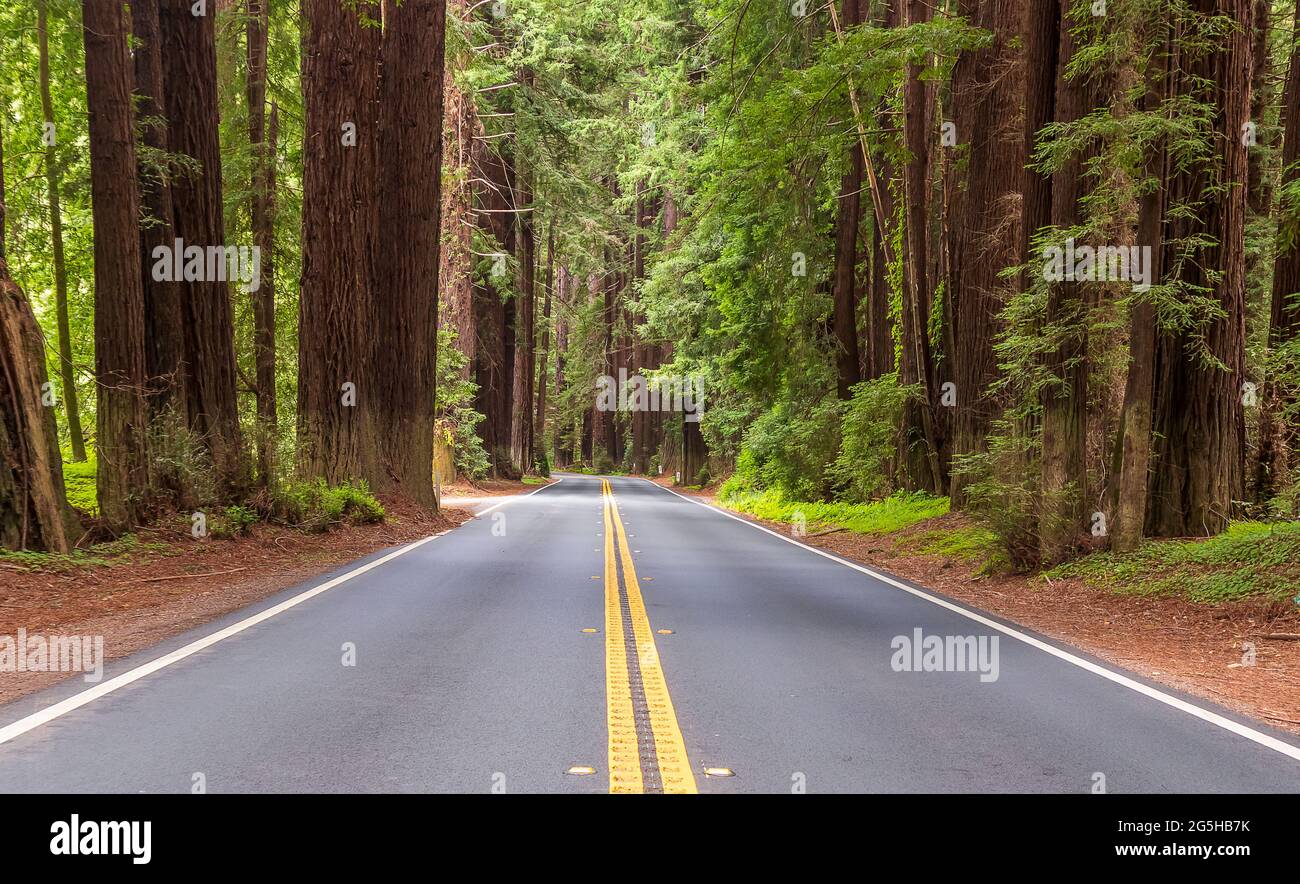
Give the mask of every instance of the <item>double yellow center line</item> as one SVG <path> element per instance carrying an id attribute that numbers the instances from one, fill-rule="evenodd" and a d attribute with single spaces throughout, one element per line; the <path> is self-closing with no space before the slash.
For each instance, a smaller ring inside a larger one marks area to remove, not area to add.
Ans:
<path id="1" fill-rule="evenodd" d="M 604 522 L 604 572 L 609 788 L 611 793 L 641 792 L 694 793 L 698 791 L 669 693 L 646 612 L 627 539 L 609 481 L 602 479 Z"/>

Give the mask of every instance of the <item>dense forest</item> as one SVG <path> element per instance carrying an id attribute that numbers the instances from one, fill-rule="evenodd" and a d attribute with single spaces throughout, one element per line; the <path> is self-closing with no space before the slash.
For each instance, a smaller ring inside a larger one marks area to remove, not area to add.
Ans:
<path id="1" fill-rule="evenodd" d="M 995 536 L 1011 568 L 1038 569 L 1104 547 L 1131 551 L 1147 539 L 1216 535 L 1236 520 L 1300 519 L 1300 52 L 1296 47 L 1298 3 L 1262 0 L 479 0 L 17 0 L 0 7 L 0 203 L 0 547 L 64 551 L 170 517 L 280 518 L 325 495 L 398 498 L 432 509 L 451 476 L 518 478 L 559 468 L 672 477 L 685 486 L 725 482 L 721 495 L 815 502 L 945 498 Z"/>

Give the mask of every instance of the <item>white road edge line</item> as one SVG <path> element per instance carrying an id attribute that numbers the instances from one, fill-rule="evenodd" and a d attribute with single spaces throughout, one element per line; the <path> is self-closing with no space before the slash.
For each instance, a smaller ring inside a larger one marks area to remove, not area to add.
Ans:
<path id="1" fill-rule="evenodd" d="M 0 745 L 132 683 L 290 609 L 310 599 L 406 554 L 447 533 L 443 531 L 417 540 L 382 557 L 292 597 L 280 603 L 104 682 L 18 720 L 0 729 Z M 507 503 L 530 496 L 563 480 L 559 479 L 525 494 L 510 496 L 500 503 L 475 514 L 476 518 Z"/>
<path id="2" fill-rule="evenodd" d="M 879 581 L 961 615 L 1101 677 L 1287 756 L 1300 762 L 1300 748 L 1096 664 L 965 608 L 903 583 L 886 575 L 818 548 L 783 535 L 759 524 L 641 477 L 637 478 L 681 498 L 872 577 Z"/>

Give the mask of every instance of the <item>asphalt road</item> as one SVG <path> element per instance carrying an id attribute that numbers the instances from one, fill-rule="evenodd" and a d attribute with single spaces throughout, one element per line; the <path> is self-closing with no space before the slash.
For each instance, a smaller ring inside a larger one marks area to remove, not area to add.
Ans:
<path id="1" fill-rule="evenodd" d="M 874 575 L 641 480 L 599 478 L 566 475 L 560 483 L 504 502 L 453 532 L 368 558 L 108 667 L 102 683 L 87 686 L 79 677 L 0 709 L 0 792 L 190 792 L 198 782 L 209 792 L 457 792 L 756 791 L 1092 792 L 1102 782 L 1108 792 L 1300 792 L 1300 749 L 1290 736 L 1098 663 L 1083 654 L 884 575 Z M 922 656 L 929 636 L 952 652 Z M 918 631 L 922 649 L 910 653 L 900 644 Z M 729 769 L 734 776 L 706 775 L 705 768 Z"/>

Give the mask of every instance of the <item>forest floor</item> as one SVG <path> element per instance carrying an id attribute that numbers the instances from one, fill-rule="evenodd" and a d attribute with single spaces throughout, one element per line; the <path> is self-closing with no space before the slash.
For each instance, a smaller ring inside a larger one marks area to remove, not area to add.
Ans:
<path id="1" fill-rule="evenodd" d="M 344 524 L 324 533 L 306 533 L 274 524 L 258 523 L 244 536 L 195 539 L 188 533 L 188 519 L 164 526 L 141 529 L 129 538 L 68 557 L 0 558 L 0 635 L 15 635 L 21 626 L 30 635 L 103 636 L 105 662 L 130 654 L 384 548 L 400 545 L 461 524 L 472 518 L 471 498 L 508 495 L 530 490 L 532 486 L 521 482 L 489 482 L 479 486 L 449 486 L 444 489 L 443 508 L 436 515 L 419 507 L 385 500 L 386 521 L 374 524 Z M 10 672 L 0 683 L 0 705 L 68 677 L 68 673 Z"/>
<path id="2" fill-rule="evenodd" d="M 1300 629 L 1300 611 L 1293 603 L 1259 595 L 1210 603 L 1170 594 L 1131 594 L 1080 577 L 987 573 L 982 560 L 956 545 L 953 553 L 920 552 L 934 549 L 935 536 L 967 537 L 973 528 L 963 514 L 949 513 L 885 534 L 867 534 L 844 530 L 818 534 L 818 526 L 811 526 L 801 541 L 913 582 L 948 597 L 1019 624 L 1137 674 L 1264 721 L 1280 729 L 1300 734 Z M 716 498 L 716 488 L 675 490 L 735 512 Z M 736 512 L 740 516 L 787 535 L 791 525 Z M 1247 663 L 1246 647 L 1255 647 L 1254 663 Z M 656 482 L 673 488 L 670 479 Z"/>

